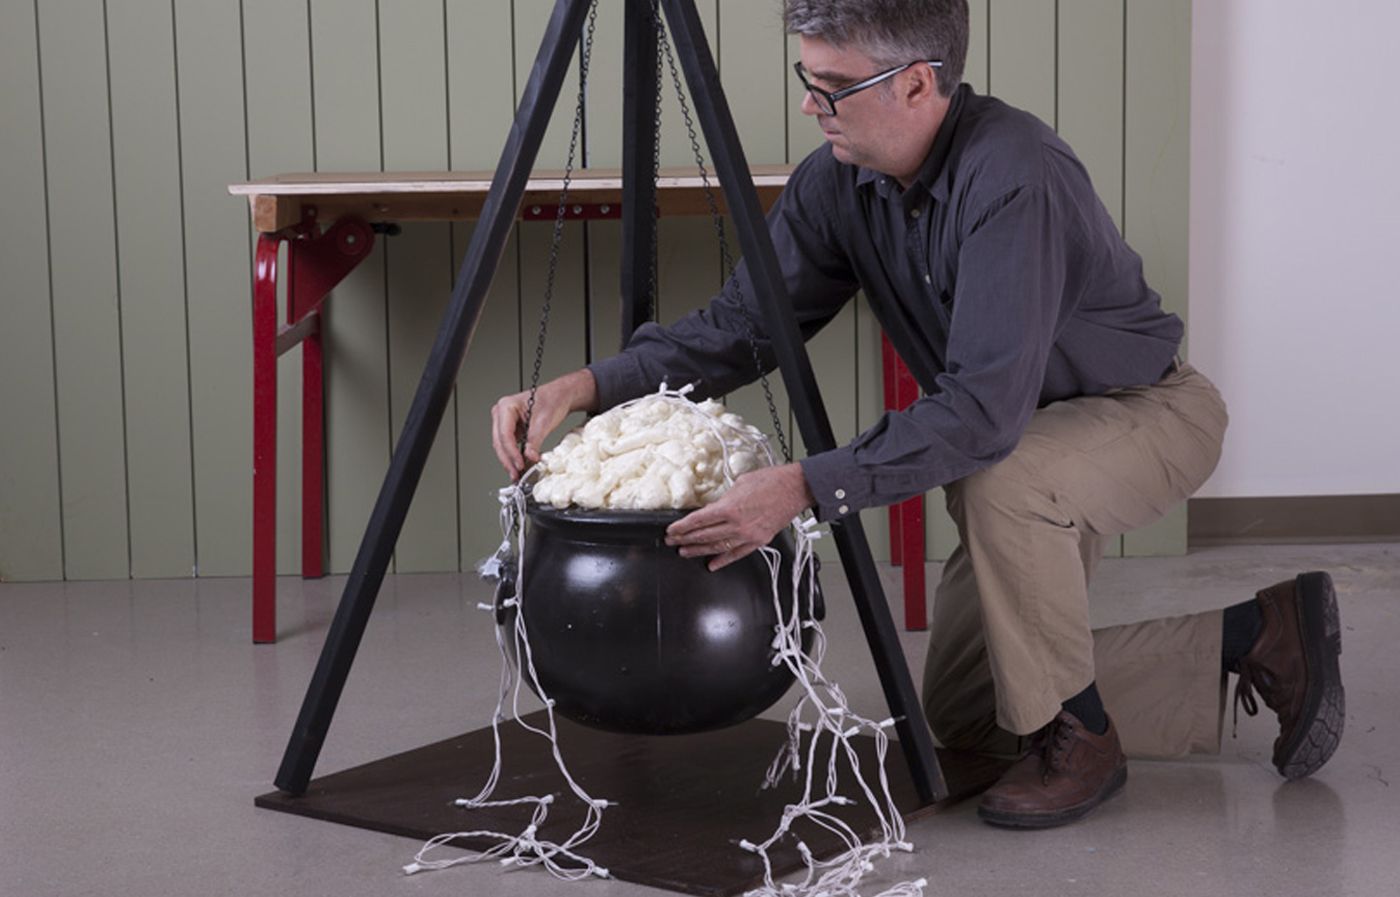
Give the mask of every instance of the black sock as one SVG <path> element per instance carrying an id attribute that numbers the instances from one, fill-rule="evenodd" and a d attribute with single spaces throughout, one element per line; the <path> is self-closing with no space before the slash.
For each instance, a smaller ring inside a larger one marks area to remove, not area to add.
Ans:
<path id="1" fill-rule="evenodd" d="M 1062 704 L 1063 709 L 1077 718 L 1091 733 L 1102 735 L 1108 730 L 1108 720 L 1095 683 L 1091 682 L 1088 687 Z"/>
<path id="2" fill-rule="evenodd" d="M 1247 655 L 1259 637 L 1263 627 L 1262 615 L 1257 601 L 1252 599 L 1226 608 L 1223 615 L 1222 663 L 1224 671 L 1238 673 L 1238 662 Z"/>

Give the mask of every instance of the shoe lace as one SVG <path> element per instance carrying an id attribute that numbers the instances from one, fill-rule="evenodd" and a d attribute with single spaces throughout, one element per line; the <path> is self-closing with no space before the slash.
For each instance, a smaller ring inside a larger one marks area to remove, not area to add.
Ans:
<path id="1" fill-rule="evenodd" d="M 1233 724 L 1232 737 L 1237 737 L 1239 709 L 1243 706 L 1247 716 L 1256 716 L 1259 712 L 1256 690 L 1267 706 L 1279 714 L 1282 722 L 1286 723 L 1289 710 L 1283 696 L 1276 694 L 1276 685 L 1272 676 L 1250 663 L 1241 663 L 1233 703 Z"/>
<path id="2" fill-rule="evenodd" d="M 1061 718 L 1057 717 L 1038 733 L 1032 749 L 1040 752 L 1042 784 L 1048 785 L 1051 776 L 1064 767 L 1073 744 L 1073 732 L 1071 726 Z"/>

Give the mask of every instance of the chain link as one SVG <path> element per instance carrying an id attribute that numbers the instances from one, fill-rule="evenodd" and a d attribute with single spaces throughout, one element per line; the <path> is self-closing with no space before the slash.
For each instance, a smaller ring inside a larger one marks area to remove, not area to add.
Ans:
<path id="1" fill-rule="evenodd" d="M 580 57 L 580 84 L 559 203 L 554 224 L 548 264 L 547 275 L 529 395 L 518 445 L 523 454 L 533 414 L 540 379 L 550 313 L 570 187 L 584 114 L 587 83 L 596 22 L 597 0 L 593 1 L 590 6 L 585 38 Z"/>
<path id="2" fill-rule="evenodd" d="M 792 456 L 776 406 L 769 381 L 763 369 L 753 321 L 746 306 L 740 283 L 734 275 L 735 265 L 729 250 L 723 221 L 708 175 L 693 119 L 684 92 L 678 67 L 654 0 L 653 9 L 659 44 L 669 68 L 692 149 L 720 247 L 722 266 L 727 279 L 733 281 L 735 292 L 745 325 L 746 333 L 755 367 L 758 374 L 784 461 L 791 463 Z"/>
<path id="3" fill-rule="evenodd" d="M 650 252 L 650 289 L 647 316 L 648 320 L 659 320 L 659 223 L 656 203 L 655 186 L 659 180 L 662 114 L 662 61 L 659 50 L 661 23 L 658 0 L 652 0 L 651 9 L 653 29 L 658 34 L 655 61 L 655 76 L 652 180 L 653 188 L 653 206 L 648 248 Z"/>

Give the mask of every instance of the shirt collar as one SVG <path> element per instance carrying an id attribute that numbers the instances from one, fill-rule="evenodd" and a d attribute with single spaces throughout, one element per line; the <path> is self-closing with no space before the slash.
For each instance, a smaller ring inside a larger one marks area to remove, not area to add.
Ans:
<path id="1" fill-rule="evenodd" d="M 942 176 L 954 133 L 966 97 L 971 91 L 971 86 L 962 83 L 955 91 L 944 119 L 939 128 L 932 146 L 911 189 L 916 185 L 933 198 L 945 202 L 949 194 L 946 179 Z M 888 200 L 899 198 L 899 185 L 896 179 L 875 170 L 862 167 L 858 170 L 856 183 L 859 188 L 870 183 L 881 197 Z"/>

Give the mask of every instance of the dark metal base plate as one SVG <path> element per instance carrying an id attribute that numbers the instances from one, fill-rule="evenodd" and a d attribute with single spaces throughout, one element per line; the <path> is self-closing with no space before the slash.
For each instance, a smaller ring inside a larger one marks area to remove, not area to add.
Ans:
<path id="1" fill-rule="evenodd" d="M 573 775 L 592 796 L 619 802 L 604 812 L 601 830 L 580 850 L 618 879 L 689 894 L 726 897 L 760 885 L 763 871 L 758 857 L 736 846 L 741 837 L 758 843 L 772 833 L 786 804 L 800 796 L 800 783 L 787 780 L 775 790 L 759 790 L 767 767 L 786 736 L 785 725 L 758 719 L 712 733 L 667 737 L 642 737 L 604 733 L 559 720 L 559 745 Z M 486 779 L 493 761 L 492 731 L 487 728 L 312 780 L 305 795 L 294 796 L 278 791 L 255 798 L 260 807 L 401 835 L 421 842 L 442 833 L 473 828 L 517 833 L 527 825 L 531 807 L 467 810 L 453 806 L 454 799 L 474 796 Z M 511 723 L 502 725 L 504 768 L 495 796 L 503 798 L 552 793 L 557 796 L 540 836 L 561 841 L 577 828 L 585 812 L 555 768 L 548 743 Z M 921 808 L 897 743 L 891 743 L 887 763 L 892 793 L 907 820 L 929 815 L 992 784 L 1006 764 L 975 755 L 939 751 L 939 759 L 951 793 L 948 799 Z M 814 825 L 801 829 L 802 838 L 819 858 L 834 855 L 842 846 L 833 835 Z M 789 842 L 771 853 L 776 875 L 802 867 L 796 848 Z M 875 828 L 871 811 L 853 806 L 845 816 L 859 832 Z M 875 770 L 874 739 L 857 738 L 863 770 Z M 841 771 L 851 797 L 859 796 L 847 769 Z M 543 711 L 527 718 L 542 726 Z"/>

